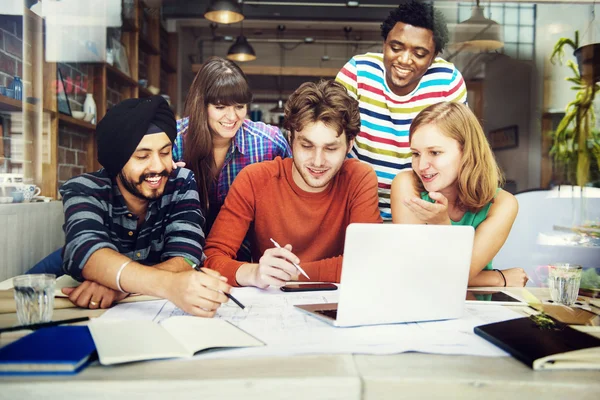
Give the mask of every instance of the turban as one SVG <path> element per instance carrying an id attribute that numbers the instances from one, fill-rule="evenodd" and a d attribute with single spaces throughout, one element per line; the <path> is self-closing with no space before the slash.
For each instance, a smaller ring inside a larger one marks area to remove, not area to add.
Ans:
<path id="1" fill-rule="evenodd" d="M 176 123 L 173 112 L 164 98 L 158 95 L 147 98 L 139 99 L 128 99 L 121 102 L 110 109 L 98 124 L 96 130 L 98 161 L 107 171 L 111 177 L 114 177 L 121 171 L 132 155 L 142 139 L 148 133 L 165 132 L 171 141 L 175 140 L 177 132 Z"/>

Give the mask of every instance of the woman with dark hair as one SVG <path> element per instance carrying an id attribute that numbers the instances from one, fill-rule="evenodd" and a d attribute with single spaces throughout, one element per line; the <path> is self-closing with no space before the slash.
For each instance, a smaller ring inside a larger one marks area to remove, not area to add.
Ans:
<path id="1" fill-rule="evenodd" d="M 218 57 L 211 57 L 204 63 L 194 79 L 187 96 L 184 109 L 184 118 L 178 121 L 178 135 L 173 146 L 173 161 L 184 161 L 189 169 L 193 171 L 197 180 L 199 196 L 207 222 L 203 232 L 207 235 L 223 203 L 233 181 L 242 168 L 250 164 L 267 160 L 272 160 L 279 156 L 283 158 L 291 157 L 291 152 L 288 142 L 277 127 L 245 119 L 248 105 L 253 98 L 245 75 L 234 62 Z"/>
<path id="2" fill-rule="evenodd" d="M 401 172 L 393 180 L 391 191 L 391 208 L 394 223 L 412 224 L 463 225 L 473 226 L 475 234 L 469 279 L 469 286 L 524 286 L 528 278 L 522 268 L 511 268 L 502 271 L 492 268 L 492 260 L 507 239 L 518 211 L 518 203 L 514 196 L 500 188 L 503 178 L 479 121 L 466 105 L 450 102 L 442 102 L 428 107 L 421 111 L 412 122 L 409 133 L 409 141 L 412 154 L 412 172 Z"/>

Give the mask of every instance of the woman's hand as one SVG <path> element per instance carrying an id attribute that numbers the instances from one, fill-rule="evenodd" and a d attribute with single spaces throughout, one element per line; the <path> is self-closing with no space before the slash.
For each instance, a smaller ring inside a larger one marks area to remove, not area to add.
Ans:
<path id="1" fill-rule="evenodd" d="M 418 218 L 423 222 L 427 224 L 438 225 L 450 225 L 451 221 L 448 214 L 448 202 L 445 196 L 437 192 L 430 192 L 429 194 L 430 198 L 436 201 L 434 204 L 416 197 L 404 199 L 403 204 Z"/>
<path id="2" fill-rule="evenodd" d="M 178 168 L 182 168 L 185 167 L 186 163 L 182 161 L 176 162 L 173 159 L 172 164 L 172 169 L 174 170 Z"/>
<path id="3" fill-rule="evenodd" d="M 506 280 L 506 287 L 524 287 L 529 279 L 523 268 L 510 268 L 502 271 Z"/>

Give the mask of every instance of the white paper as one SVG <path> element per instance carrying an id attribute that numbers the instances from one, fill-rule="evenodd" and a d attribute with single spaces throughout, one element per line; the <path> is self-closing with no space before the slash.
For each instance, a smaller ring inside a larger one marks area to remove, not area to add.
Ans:
<path id="1" fill-rule="evenodd" d="M 502 306 L 467 304 L 463 318 L 454 320 L 343 328 L 334 327 L 294 308 L 293 304 L 308 304 L 338 302 L 338 291 L 284 293 L 274 288 L 264 290 L 253 288 L 233 288 L 232 293 L 249 311 L 244 311 L 230 301 L 219 308 L 216 318 L 225 319 L 268 345 L 264 347 L 238 349 L 196 355 L 203 358 L 227 358 L 247 356 L 286 356 L 304 354 L 325 354 L 344 353 L 367 354 L 391 354 L 413 351 L 429 353 L 486 356 L 507 356 L 505 352 L 476 335 L 473 330 L 475 326 L 522 317 L 522 315 Z M 172 316 L 187 314 L 170 302 L 164 300 L 151 302 L 120 304 L 107 311 L 101 318 L 132 319 L 149 319 L 159 322 Z"/>

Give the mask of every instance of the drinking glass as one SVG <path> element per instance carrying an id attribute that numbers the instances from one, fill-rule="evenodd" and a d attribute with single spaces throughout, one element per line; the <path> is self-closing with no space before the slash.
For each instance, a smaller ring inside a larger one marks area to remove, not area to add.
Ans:
<path id="1" fill-rule="evenodd" d="M 582 273 L 582 266 L 568 263 L 559 263 L 549 265 L 548 285 L 550 290 L 550 294 L 553 301 L 557 303 L 569 306 L 573 304 L 577 299 Z"/>
<path id="2" fill-rule="evenodd" d="M 13 278 L 14 294 L 16 305 L 17 317 L 20 324 L 25 325 L 51 321 L 52 317 L 54 304 L 55 274 L 31 274 L 29 275 L 23 275 Z"/>

